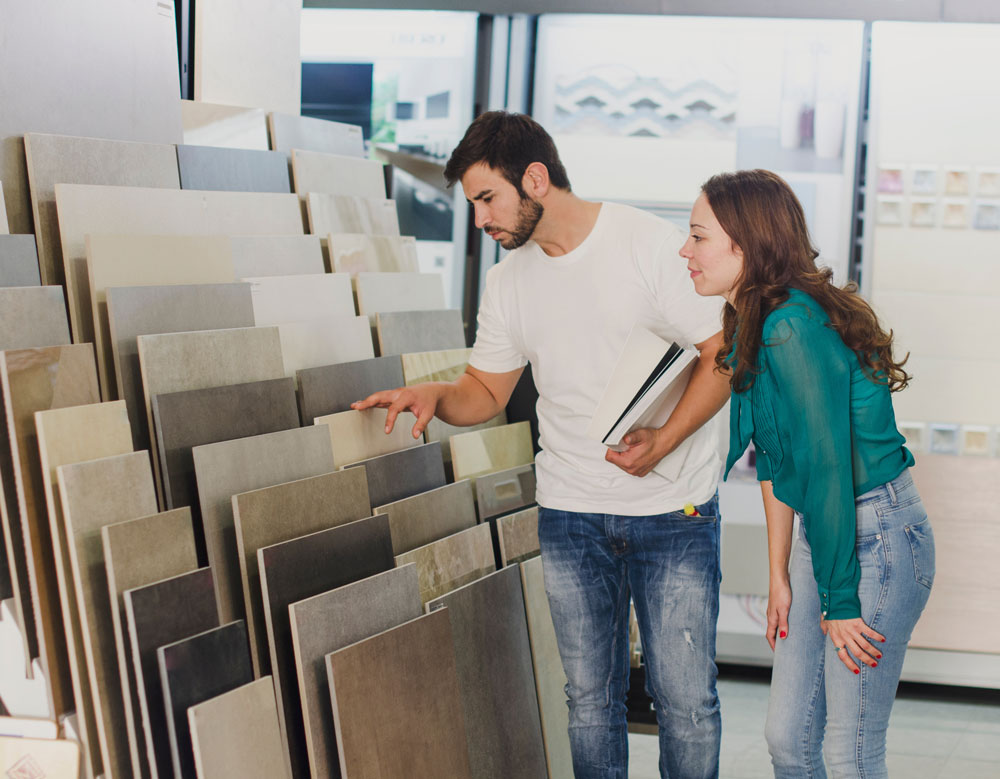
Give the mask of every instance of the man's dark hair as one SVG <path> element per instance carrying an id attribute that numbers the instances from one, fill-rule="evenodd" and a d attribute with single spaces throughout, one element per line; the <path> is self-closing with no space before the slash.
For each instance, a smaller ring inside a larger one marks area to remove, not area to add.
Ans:
<path id="1" fill-rule="evenodd" d="M 552 186 L 566 190 L 571 189 L 569 180 L 552 138 L 537 122 L 527 115 L 502 111 L 491 111 L 482 114 L 473 121 L 447 163 L 444 174 L 449 186 L 460 180 L 471 167 L 481 162 L 500 172 L 517 190 L 521 197 L 525 196 L 521 182 L 527 167 L 536 161 L 546 166 Z"/>

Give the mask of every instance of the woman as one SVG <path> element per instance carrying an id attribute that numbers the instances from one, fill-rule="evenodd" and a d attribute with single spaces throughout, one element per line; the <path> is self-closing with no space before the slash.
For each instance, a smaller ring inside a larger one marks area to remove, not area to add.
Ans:
<path id="1" fill-rule="evenodd" d="M 870 306 L 851 288 L 835 288 L 830 270 L 817 268 L 802 208 L 787 184 L 771 171 L 756 170 L 716 175 L 706 182 L 692 210 L 690 235 L 682 249 L 698 294 L 724 296 L 724 346 L 715 359 L 720 370 L 731 371 L 731 435 L 727 471 L 754 439 L 768 530 L 770 574 L 767 639 L 775 653 L 766 734 L 776 777 L 824 777 L 824 728 L 826 765 L 836 777 L 885 777 L 885 735 L 909 637 L 929 595 L 934 573 L 934 546 L 930 525 L 907 469 L 914 461 L 896 428 L 890 393 L 904 388 L 910 378 L 892 355 L 892 333 L 883 332 Z M 798 542 L 789 566 L 795 512 L 801 516 Z"/>

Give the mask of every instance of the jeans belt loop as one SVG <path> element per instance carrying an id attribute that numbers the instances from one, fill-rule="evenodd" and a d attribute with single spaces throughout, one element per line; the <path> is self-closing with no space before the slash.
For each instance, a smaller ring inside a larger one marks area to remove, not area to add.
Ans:
<path id="1" fill-rule="evenodd" d="M 885 484 L 889 496 L 889 500 L 891 505 L 896 505 L 898 501 L 897 500 L 897 495 L 892 481 L 890 481 Z"/>

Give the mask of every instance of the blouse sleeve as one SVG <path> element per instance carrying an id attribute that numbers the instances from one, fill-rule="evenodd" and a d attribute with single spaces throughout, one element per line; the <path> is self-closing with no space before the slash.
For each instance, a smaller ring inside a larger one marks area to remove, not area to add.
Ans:
<path id="1" fill-rule="evenodd" d="M 858 588 L 860 572 L 856 551 L 856 529 L 850 420 L 850 353 L 834 330 L 807 318 L 793 317 L 778 320 L 772 328 L 765 327 L 762 347 L 767 367 L 774 379 L 777 395 L 775 410 L 780 427 L 789 436 L 792 451 L 783 453 L 785 458 L 792 458 L 804 500 L 803 515 L 812 552 L 813 568 L 824 615 L 827 619 L 849 619 L 861 616 Z"/>

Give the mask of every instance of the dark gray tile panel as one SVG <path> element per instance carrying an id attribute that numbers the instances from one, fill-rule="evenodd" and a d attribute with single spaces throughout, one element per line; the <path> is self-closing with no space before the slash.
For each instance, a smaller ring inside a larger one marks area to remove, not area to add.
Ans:
<path id="1" fill-rule="evenodd" d="M 376 313 L 376 325 L 380 355 L 393 355 L 429 351 L 435 351 L 466 348 L 466 340 L 461 311 L 456 309 L 391 312 Z"/>
<path id="2" fill-rule="evenodd" d="M 446 480 L 440 442 L 421 445 L 354 463 L 346 467 L 365 466 L 369 489 L 369 497 L 373 506 L 384 505 L 446 485 Z"/>
<path id="3" fill-rule="evenodd" d="M 298 371 L 299 396 L 303 425 L 312 424 L 316 417 L 350 410 L 350 404 L 378 391 L 392 389 L 403 386 L 402 362 L 397 355 L 306 369 Z"/>

